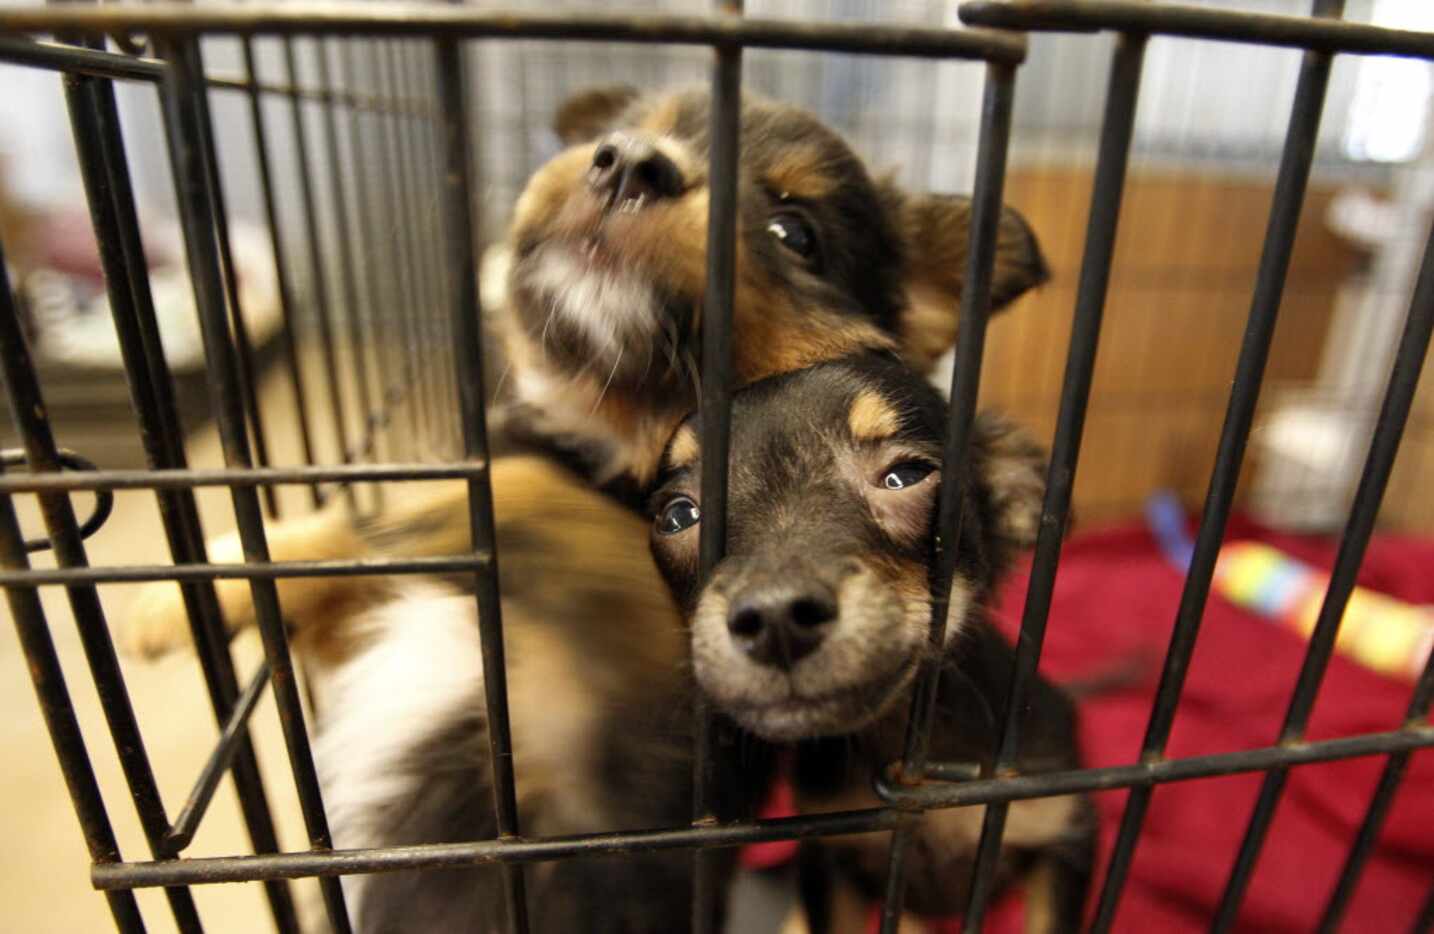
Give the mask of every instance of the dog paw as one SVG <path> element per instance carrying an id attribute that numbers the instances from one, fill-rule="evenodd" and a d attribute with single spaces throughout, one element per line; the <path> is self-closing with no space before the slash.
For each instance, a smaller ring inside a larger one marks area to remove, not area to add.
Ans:
<path id="1" fill-rule="evenodd" d="M 145 585 L 130 603 L 120 624 L 113 631 L 114 641 L 121 652 L 134 658 L 155 659 L 191 643 L 187 612 L 180 586 L 172 581 L 160 581 Z"/>
<path id="2" fill-rule="evenodd" d="M 116 645 L 125 654 L 139 658 L 154 659 L 192 644 L 188 612 L 180 586 L 174 581 L 156 581 L 143 586 L 128 606 L 113 634 Z M 213 582 L 221 614 L 229 628 L 243 617 L 249 603 L 249 586 L 246 580 L 228 579 Z M 236 534 L 230 534 L 211 540 L 205 547 L 209 563 L 235 563 L 242 560 L 242 549 Z"/>

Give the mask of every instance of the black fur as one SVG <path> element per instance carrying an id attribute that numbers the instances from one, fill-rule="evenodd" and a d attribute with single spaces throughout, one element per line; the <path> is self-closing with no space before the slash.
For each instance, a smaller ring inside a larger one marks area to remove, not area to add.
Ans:
<path id="1" fill-rule="evenodd" d="M 898 542 L 882 530 L 841 465 L 851 402 L 858 394 L 874 390 L 900 414 L 896 436 L 905 448 L 939 460 L 947 413 L 945 400 L 923 379 L 890 358 L 867 355 L 778 376 L 750 385 L 734 396 L 729 475 L 727 559 L 714 572 L 710 586 L 721 586 L 725 572 L 748 561 L 782 569 L 783 575 L 822 574 L 864 554 L 928 565 L 935 537 L 933 505 L 925 534 L 915 542 Z M 955 570 L 974 589 L 976 604 L 942 651 L 936 716 L 931 733 L 931 755 L 936 760 L 980 763 L 988 773 L 1005 716 L 1004 703 L 1016 662 L 1013 649 L 992 627 L 978 606 L 1027 541 L 1013 537 L 1013 527 L 1033 530 L 1041 493 L 1037 448 L 997 418 L 983 414 L 973 430 Z M 799 798 L 819 799 L 866 786 L 873 774 L 901 757 L 907 708 L 905 699 L 872 722 L 840 734 L 797 741 L 792 779 Z M 1018 878 L 1040 859 L 1054 865 L 1060 930 L 1077 930 L 1089 882 L 1096 826 L 1084 801 L 1069 825 L 1040 850 L 1019 852 L 1008 846 L 1002 858 L 1000 880 Z M 1030 690 L 1019 765 L 1027 772 L 1079 766 L 1075 706 L 1068 694 L 1039 677 Z M 963 910 L 975 851 L 955 861 L 933 856 L 935 840 L 918 835 L 908 860 L 908 907 L 919 913 L 944 916 Z M 702 597 L 692 562 L 665 537 L 654 533 L 654 555 L 685 611 L 692 614 Z M 881 897 L 886 867 L 837 856 L 840 871 L 871 899 Z M 655 516 L 674 491 L 688 492 L 701 461 L 664 474 L 648 506 Z M 1024 510 L 1024 525 L 1011 524 L 1017 510 Z M 819 884 L 807 877 L 805 887 L 815 891 Z"/>

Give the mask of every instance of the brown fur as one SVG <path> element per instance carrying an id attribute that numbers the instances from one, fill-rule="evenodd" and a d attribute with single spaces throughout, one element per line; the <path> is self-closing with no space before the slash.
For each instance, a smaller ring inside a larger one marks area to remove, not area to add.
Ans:
<path id="1" fill-rule="evenodd" d="M 579 611 L 581 607 L 565 607 L 561 591 L 545 597 L 541 581 L 570 580 L 574 569 L 581 568 L 585 582 L 603 587 L 613 599 L 628 603 L 639 618 L 675 612 L 642 545 L 648 532 L 642 519 L 588 490 L 568 472 L 538 457 L 512 457 L 496 460 L 490 470 L 504 589 L 545 610 Z M 466 481 L 393 484 L 381 518 L 356 526 L 341 507 L 267 524 L 265 535 L 274 561 L 340 560 L 457 555 L 471 552 Z M 343 661 L 364 643 L 345 625 L 358 611 L 392 595 L 395 578 L 332 576 L 276 579 L 281 612 L 294 633 L 295 647 L 306 656 L 329 665 Z M 131 654 L 154 657 L 186 645 L 190 636 L 178 585 L 161 581 L 145 586 L 136 596 L 115 639 Z M 226 625 L 232 633 L 256 623 L 248 580 L 220 580 L 215 583 Z M 209 543 L 211 561 L 234 560 L 238 540 L 232 536 Z M 640 647 L 635 662 L 653 661 L 642 657 Z"/>
<path id="2" fill-rule="evenodd" d="M 816 200 L 832 194 L 840 184 L 840 179 L 825 171 L 825 155 L 818 147 L 808 148 L 798 146 L 787 149 L 780 153 L 766 169 L 765 178 L 773 190 L 784 196 L 789 195 L 808 200 Z"/>
<path id="3" fill-rule="evenodd" d="M 509 356 L 511 392 L 528 423 L 519 434 L 565 451 L 578 447 L 600 485 L 625 476 L 641 487 L 653 477 L 667 434 L 694 405 L 707 264 L 709 116 L 705 92 L 677 92 L 630 99 L 604 88 L 579 97 L 559 111 L 558 128 L 569 148 L 534 173 L 516 207 L 507 242 L 512 256 L 507 300 L 493 314 Z M 918 367 L 928 368 L 954 341 L 968 245 L 966 198 L 908 193 L 869 178 L 860 160 L 829 130 L 801 110 L 753 97 L 743 101 L 740 151 L 732 364 L 737 382 L 744 383 L 871 349 L 899 352 Z M 590 186 L 594 153 L 614 139 L 621 152 L 636 142 L 660 154 L 682 181 L 679 189 L 618 209 Z M 1046 276 L 1041 254 L 1024 223 L 1008 210 L 1002 220 L 992 305 L 997 309 Z M 796 213 L 812 232 L 817 255 L 800 259 L 774 240 L 770 218 Z M 570 309 L 568 291 L 599 292 L 640 290 L 645 299 L 587 312 Z"/>
<path id="4" fill-rule="evenodd" d="M 629 106 L 636 97 L 635 89 L 625 86 L 596 87 L 576 95 L 564 102 L 554 116 L 553 129 L 563 143 L 571 144 L 592 138 L 618 114 Z"/>
<path id="5" fill-rule="evenodd" d="M 854 440 L 861 442 L 879 441 L 884 440 L 895 434 L 900 425 L 899 412 L 884 399 L 877 391 L 867 391 L 859 394 L 852 401 L 848 417 L 848 426 Z"/>
<path id="6" fill-rule="evenodd" d="M 680 496 L 699 505 L 698 520 L 653 527 L 653 552 L 689 617 L 695 678 L 709 703 L 767 741 L 794 745 L 792 783 L 798 813 L 822 813 L 880 806 L 870 786 L 872 773 L 902 758 L 913 670 L 937 652 L 940 682 L 930 737 L 932 759 L 991 765 L 1015 654 L 982 614 L 980 604 L 1019 550 L 1034 542 L 1043 494 L 1044 459 L 1038 447 L 1004 420 L 983 413 L 973 426 L 959 540 L 949 543 L 956 565 L 942 646 L 930 643 L 931 591 L 930 570 L 946 404 L 922 378 L 883 356 L 869 355 L 780 376 L 746 388 L 734 395 L 728 497 L 727 554 L 699 588 L 696 570 L 701 500 L 695 483 L 702 461 L 670 469 L 652 501 L 654 513 Z M 1033 898 L 1060 911 L 1032 913 L 1032 931 L 1068 930 L 1089 869 L 1081 859 L 1093 831 L 1084 798 L 1059 796 L 1011 803 L 997 879 L 1042 889 Z M 961 911 L 965 902 L 985 811 L 970 807 L 928 811 L 916 821 L 907 860 L 909 910 L 933 917 Z M 1038 678 L 1028 697 L 1030 716 L 1018 767 L 1024 772 L 1078 765 L 1073 704 L 1056 687 Z M 888 831 L 822 839 L 846 877 L 871 897 L 880 897 L 890 855 Z M 1062 871 L 1028 877 L 1031 866 L 1056 864 Z M 831 606 L 824 617 L 813 617 L 812 607 Z"/>

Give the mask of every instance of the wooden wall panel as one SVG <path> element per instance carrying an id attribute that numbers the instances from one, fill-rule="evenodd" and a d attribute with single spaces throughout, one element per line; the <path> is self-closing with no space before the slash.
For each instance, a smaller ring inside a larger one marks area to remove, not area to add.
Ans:
<path id="1" fill-rule="evenodd" d="M 1269 182 L 1165 172 L 1131 175 L 1127 185 L 1075 498 L 1076 509 L 1086 524 L 1137 515 L 1148 494 L 1159 488 L 1174 488 L 1192 506 L 1203 499 L 1251 297 L 1271 196 Z M 1008 178 L 1007 200 L 1028 219 L 1041 241 L 1054 275 L 1051 282 L 991 322 L 982 403 L 1004 409 L 1050 441 L 1072 316 L 1091 186 L 1089 169 L 1060 167 L 1016 168 Z M 1334 188 L 1312 184 L 1304 210 L 1267 375 L 1267 384 L 1308 382 L 1315 376 L 1332 317 L 1336 290 L 1362 258 L 1327 229 L 1323 219 Z"/>

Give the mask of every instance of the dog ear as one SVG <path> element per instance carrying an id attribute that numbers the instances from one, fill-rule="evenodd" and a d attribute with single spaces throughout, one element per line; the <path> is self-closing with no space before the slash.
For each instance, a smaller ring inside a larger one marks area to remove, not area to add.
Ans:
<path id="1" fill-rule="evenodd" d="M 954 344 L 970 244 L 971 202 L 968 197 L 942 194 L 908 194 L 889 183 L 882 186 L 893 227 L 902 240 L 904 259 L 903 282 L 906 302 L 897 325 L 907 358 L 919 366 L 929 367 Z M 1029 290 L 1049 280 L 1049 270 L 1033 231 L 1022 216 L 1009 207 L 1003 207 L 997 229 L 997 245 L 991 285 L 991 311 L 998 311 Z"/>
<path id="2" fill-rule="evenodd" d="M 1026 431 L 998 414 L 987 411 L 978 414 L 973 428 L 972 457 L 978 501 L 994 567 L 1001 571 L 1021 552 L 1034 546 L 1041 525 L 1047 466 L 1047 454 Z"/>
<path id="3" fill-rule="evenodd" d="M 610 127 L 612 123 L 639 95 L 638 89 L 625 85 L 615 85 L 591 88 L 580 92 L 568 98 L 557 110 L 553 122 L 553 129 L 566 147 L 593 139 Z"/>

